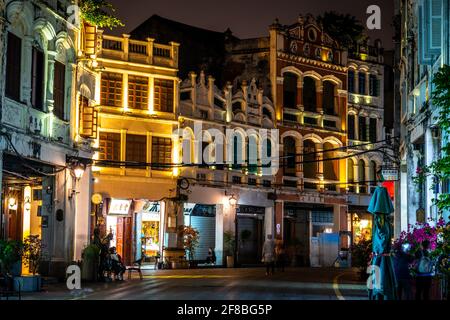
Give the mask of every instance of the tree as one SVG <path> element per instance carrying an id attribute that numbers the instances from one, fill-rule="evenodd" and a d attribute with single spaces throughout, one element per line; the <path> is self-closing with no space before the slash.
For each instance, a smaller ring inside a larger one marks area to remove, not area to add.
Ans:
<path id="1" fill-rule="evenodd" d="M 105 0 L 80 0 L 79 4 L 80 8 L 81 15 L 81 19 L 92 25 L 102 28 L 106 27 L 110 29 L 120 26 L 124 26 L 120 19 L 119 19 L 114 15 L 115 9 L 110 3 Z"/>
<path id="2" fill-rule="evenodd" d="M 358 19 L 350 14 L 341 14 L 334 11 L 327 11 L 321 16 L 317 16 L 317 22 L 322 24 L 325 32 L 331 37 L 339 43 L 342 47 L 347 48 L 352 48 L 356 44 L 363 42 L 368 39 L 364 32 L 365 28 Z"/>
<path id="3" fill-rule="evenodd" d="M 445 183 L 449 181 L 450 177 L 450 146 L 449 142 L 450 132 L 450 65 L 444 65 L 434 76 L 433 83 L 434 87 L 431 98 L 432 98 L 433 105 L 439 108 L 439 114 L 437 118 L 437 127 L 441 129 L 443 141 L 440 158 L 430 164 L 425 170 L 435 177 L 434 181 L 437 183 L 440 181 Z M 450 193 L 440 193 L 437 198 L 433 200 L 439 211 L 441 212 L 450 210 Z"/>

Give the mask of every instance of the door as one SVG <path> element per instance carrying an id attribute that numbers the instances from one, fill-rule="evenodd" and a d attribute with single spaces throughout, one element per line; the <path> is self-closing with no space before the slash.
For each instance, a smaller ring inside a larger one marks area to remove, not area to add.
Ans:
<path id="1" fill-rule="evenodd" d="M 135 216 L 135 226 L 134 230 L 135 246 L 135 252 L 134 259 L 137 260 L 141 259 L 142 255 L 142 249 L 143 251 L 142 244 L 142 213 L 136 213 Z"/>
<path id="2" fill-rule="evenodd" d="M 123 239 L 124 233 L 123 235 L 124 225 L 124 218 L 120 217 L 117 218 L 116 233 L 116 248 L 117 252 L 122 258 L 124 257 L 123 246 Z"/>
<path id="3" fill-rule="evenodd" d="M 309 266 L 310 239 L 309 238 L 309 210 L 292 207 L 285 207 L 284 230 L 284 238 L 290 260 L 297 266 Z"/>
<path id="4" fill-rule="evenodd" d="M 132 217 L 124 217 L 124 225 L 123 244 L 124 244 L 122 257 L 125 264 L 127 265 L 131 265 L 132 255 L 132 248 L 133 240 L 132 229 L 133 225 L 132 221 Z"/>
<path id="5" fill-rule="evenodd" d="M 263 216 L 251 217 L 247 217 L 241 216 L 238 217 L 237 226 L 238 263 L 244 265 L 252 265 L 261 263 L 262 253 L 262 248 L 264 240 L 264 229 L 263 231 L 264 221 Z"/>

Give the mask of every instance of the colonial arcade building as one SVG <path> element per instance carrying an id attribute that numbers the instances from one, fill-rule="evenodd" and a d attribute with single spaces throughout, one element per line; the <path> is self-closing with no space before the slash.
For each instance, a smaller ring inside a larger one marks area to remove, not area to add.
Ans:
<path id="1" fill-rule="evenodd" d="M 264 166 L 263 159 L 271 159 L 271 150 L 276 150 L 278 137 L 269 130 L 274 128 L 275 112 L 272 102 L 265 96 L 255 80 L 243 81 L 239 87 L 227 83 L 222 90 L 216 86 L 214 77 L 205 75 L 202 71 L 199 75 L 191 72 L 190 77 L 182 82 L 180 88 L 180 140 L 180 161 L 185 164 L 190 163 L 197 164 L 192 167 L 183 167 L 180 175 L 190 181 L 188 200 L 185 204 L 185 225 L 190 225 L 198 229 L 200 233 L 199 247 L 196 251 L 196 259 L 205 261 L 209 248 L 215 248 L 218 264 L 225 264 L 224 232 L 231 232 L 236 235 L 236 265 L 248 265 L 259 264 L 261 260 L 261 249 L 267 235 L 273 235 L 274 203 L 268 196 L 272 189 L 273 175 L 268 166 Z"/>
<path id="2" fill-rule="evenodd" d="M 282 238 L 292 249 L 290 255 L 304 265 L 331 265 L 336 256 L 319 255 L 319 244 L 326 235 L 347 229 L 346 204 L 346 161 L 337 159 L 346 154 L 341 146 L 347 146 L 347 62 L 346 51 L 342 50 L 337 42 L 330 38 L 316 22 L 312 16 L 300 17 L 294 25 L 282 26 L 277 21 L 270 27 L 270 54 L 272 93 L 275 104 L 277 125 L 280 131 L 280 155 L 283 165 L 277 176 L 277 183 L 280 187 L 274 195 L 276 205 L 275 231 L 277 237 Z"/>

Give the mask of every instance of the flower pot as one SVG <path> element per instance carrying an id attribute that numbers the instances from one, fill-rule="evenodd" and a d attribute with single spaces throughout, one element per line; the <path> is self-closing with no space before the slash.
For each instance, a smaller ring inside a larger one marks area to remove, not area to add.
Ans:
<path id="1" fill-rule="evenodd" d="M 233 268 L 234 266 L 234 256 L 227 256 L 226 258 L 226 262 L 227 268 Z"/>
<path id="2" fill-rule="evenodd" d="M 36 292 L 41 290 L 42 283 L 42 279 L 40 275 L 28 275 L 24 276 L 14 277 L 14 290 L 19 292 L 19 288 L 21 292 Z"/>

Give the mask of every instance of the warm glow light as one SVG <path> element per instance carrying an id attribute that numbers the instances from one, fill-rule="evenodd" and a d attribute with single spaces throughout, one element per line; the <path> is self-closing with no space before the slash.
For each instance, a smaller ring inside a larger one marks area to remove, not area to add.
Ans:
<path id="1" fill-rule="evenodd" d="M 366 219 L 361 219 L 360 222 L 360 227 L 364 229 L 368 227 L 369 223 L 370 222 Z"/>
<path id="2" fill-rule="evenodd" d="M 173 153 L 172 157 L 173 159 L 173 163 L 178 164 L 180 163 L 180 144 L 176 136 L 175 139 L 172 139 L 174 148 L 173 149 Z M 178 167 L 174 167 L 173 170 L 173 175 L 174 177 L 178 177 L 180 173 L 179 171 L 180 171 Z"/>
<path id="3" fill-rule="evenodd" d="M 8 204 L 9 210 L 17 210 L 17 200 L 14 198 L 9 198 Z"/>
<path id="4" fill-rule="evenodd" d="M 83 165 L 80 164 L 78 165 L 74 168 L 74 174 L 77 180 L 80 180 L 82 177 L 84 173 L 85 169 Z"/>
<path id="5" fill-rule="evenodd" d="M 233 194 L 229 199 L 229 203 L 231 206 L 235 206 L 237 204 L 237 200 Z"/>

